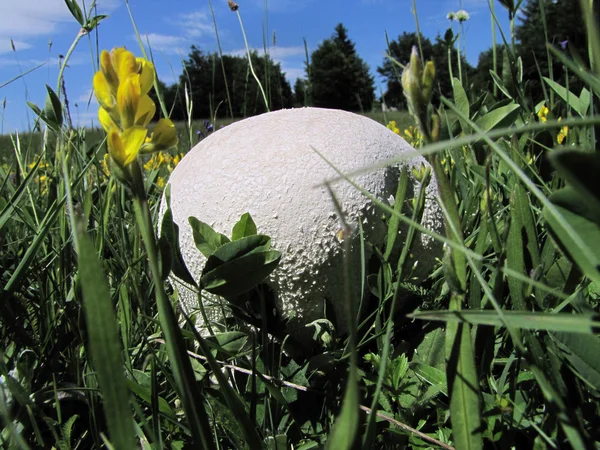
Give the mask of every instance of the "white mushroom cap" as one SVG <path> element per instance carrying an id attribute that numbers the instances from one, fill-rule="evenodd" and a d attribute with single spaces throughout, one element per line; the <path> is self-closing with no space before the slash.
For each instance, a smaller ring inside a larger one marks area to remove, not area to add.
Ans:
<path id="1" fill-rule="evenodd" d="M 338 235 L 341 225 L 332 200 L 323 182 L 337 177 L 336 171 L 316 153 L 315 149 L 341 171 L 347 173 L 414 150 L 400 137 L 382 125 L 366 117 L 344 111 L 313 108 L 301 108 L 272 112 L 233 123 L 204 139 L 185 156 L 170 176 L 171 204 L 174 220 L 180 226 L 180 246 L 187 265 L 195 279 L 199 280 L 205 259 L 195 246 L 188 218 L 193 216 L 210 225 L 218 232 L 230 236 L 232 227 L 244 212 L 250 213 L 260 233 L 272 237 L 272 248 L 282 252 L 281 263 L 268 281 L 277 296 L 277 303 L 284 317 L 294 317 L 301 325 L 323 317 L 324 300 L 329 298 L 343 329 L 345 320 L 343 287 L 342 248 Z M 354 225 L 353 239 L 357 241 L 357 222 L 361 219 L 366 240 L 376 245 L 382 245 L 386 232 L 381 210 L 343 179 L 331 186 L 350 224 Z M 396 165 L 359 175 L 354 180 L 384 202 L 395 194 L 400 169 Z M 430 236 L 417 234 L 412 253 L 417 263 L 417 276 L 427 275 L 441 249 Z M 427 189 L 427 199 L 422 224 L 430 229 L 440 231 L 443 219 L 435 198 L 437 185 L 433 178 Z M 180 298 L 186 306 L 197 310 L 197 294 L 178 284 Z M 412 168 L 427 164 L 422 157 L 416 156 L 405 164 Z M 411 176 L 407 198 L 418 191 L 418 182 Z M 219 313 L 211 314 L 209 309 L 209 317 L 219 319 Z"/>

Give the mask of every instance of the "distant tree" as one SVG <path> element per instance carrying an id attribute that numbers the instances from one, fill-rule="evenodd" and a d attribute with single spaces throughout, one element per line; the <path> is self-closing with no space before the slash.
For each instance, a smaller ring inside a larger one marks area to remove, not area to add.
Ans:
<path id="1" fill-rule="evenodd" d="M 307 102 L 308 99 L 306 94 L 308 89 L 309 89 L 309 85 L 307 80 L 303 78 L 297 78 L 294 87 L 294 107 L 310 106 Z"/>
<path id="2" fill-rule="evenodd" d="M 167 88 L 165 94 L 167 109 L 173 105 L 172 119 L 181 120 L 187 117 L 185 102 L 185 89 L 187 88 L 189 97 L 192 103 L 192 115 L 194 119 L 210 118 L 215 114 L 220 117 L 231 115 L 235 117 L 244 117 L 262 113 L 267 111 L 263 97 L 256 82 L 250 73 L 247 57 L 223 55 L 222 61 L 225 71 L 221 66 L 221 58 L 215 53 L 208 54 L 193 45 L 184 64 L 184 70 L 179 78 L 179 82 Z M 253 66 L 266 93 L 270 110 L 292 107 L 293 97 L 291 88 L 279 63 L 253 52 L 251 56 Z M 228 90 L 231 104 L 228 103 Z"/>
<path id="3" fill-rule="evenodd" d="M 484 51 L 479 55 L 477 67 L 470 79 L 473 87 L 473 91 L 477 92 L 490 91 L 493 89 L 493 80 L 489 72 L 494 69 L 493 56 L 493 49 L 491 46 L 489 49 Z M 501 76 L 503 59 L 503 53 L 504 45 L 496 45 L 496 67 L 499 76 Z"/>
<path id="4" fill-rule="evenodd" d="M 546 51 L 546 40 L 542 26 L 542 14 L 540 2 L 543 1 L 547 26 L 549 43 L 559 47 L 564 45 L 567 52 L 572 52 L 589 67 L 587 40 L 580 2 L 572 0 L 529 0 L 518 15 L 520 22 L 516 28 L 516 37 L 518 41 L 518 52 L 522 59 L 524 80 L 528 80 L 530 93 L 534 96 L 534 102 L 543 99 L 539 70 L 543 76 L 549 77 L 550 73 Z M 554 57 L 552 63 L 553 76 L 556 81 L 564 86 L 566 82 L 566 75 L 563 64 Z M 583 86 L 577 77 L 571 76 L 569 80 L 570 89 L 578 93 Z M 600 2 L 594 2 L 596 23 L 600 23 Z"/>
<path id="5" fill-rule="evenodd" d="M 347 30 L 341 23 L 336 26 L 334 35 L 325 41 L 312 53 L 310 67 L 308 71 L 313 106 L 341 109 L 351 111 L 370 111 L 374 100 L 374 80 L 369 72 L 369 68 L 365 61 L 358 56 L 353 42 L 348 37 Z"/>
<path id="6" fill-rule="evenodd" d="M 450 98 L 452 97 L 452 83 L 450 75 L 449 58 L 452 65 L 453 76 L 458 78 L 457 54 L 453 47 L 454 35 L 451 29 L 448 29 L 444 37 L 437 36 L 434 43 L 428 38 L 421 35 L 421 46 L 425 60 L 431 60 L 435 63 L 436 71 L 436 85 L 433 95 L 433 102 L 438 104 L 440 95 Z M 387 85 L 387 91 L 382 96 L 387 106 L 401 107 L 406 106 L 400 79 L 402 68 L 386 57 L 382 65 L 376 71 L 386 79 Z M 392 40 L 389 45 L 389 55 L 396 61 L 404 66 L 409 62 L 413 46 L 418 48 L 418 37 L 416 32 L 405 32 L 396 40 Z M 469 79 L 473 72 L 473 68 L 467 63 L 466 59 L 462 55 L 461 62 L 464 78 Z"/>

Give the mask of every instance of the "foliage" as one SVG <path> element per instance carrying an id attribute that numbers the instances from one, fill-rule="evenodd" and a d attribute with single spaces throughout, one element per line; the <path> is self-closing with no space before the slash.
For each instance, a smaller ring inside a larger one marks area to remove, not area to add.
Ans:
<path id="1" fill-rule="evenodd" d="M 194 119 L 209 117 L 246 117 L 266 112 L 265 105 L 256 83 L 249 74 L 249 67 L 247 58 L 243 56 L 223 55 L 222 59 L 217 53 L 207 54 L 197 47 L 193 45 L 184 64 L 184 71 L 179 78 L 179 82 L 170 86 L 165 89 L 165 102 L 173 120 L 184 120 L 187 116 L 187 109 L 185 101 L 185 90 L 187 89 L 193 104 L 192 115 Z M 292 107 L 292 92 L 279 63 L 275 62 L 267 56 L 260 55 L 254 51 L 251 55 L 253 65 L 261 82 L 265 85 L 271 110 Z M 226 86 L 226 82 L 229 87 L 231 105 L 228 104 Z M 221 66 L 222 64 L 227 75 L 226 81 Z"/>
<path id="2" fill-rule="evenodd" d="M 323 41 L 311 55 L 310 67 L 308 72 L 311 92 L 312 106 L 341 109 L 351 111 L 370 111 L 374 100 L 374 78 L 370 75 L 368 66 L 357 54 L 354 43 L 349 39 L 346 28 L 340 23 L 336 27 L 332 37 Z"/>
<path id="3" fill-rule="evenodd" d="M 542 0 L 544 5 L 540 4 L 540 0 L 528 0 L 518 15 L 520 22 L 514 31 L 518 44 L 517 51 L 523 61 L 523 77 L 529 81 L 529 92 L 535 104 L 543 99 L 542 82 L 539 77 L 538 68 L 541 73 L 552 77 L 555 81 L 564 86 L 568 84 L 574 92 L 580 92 L 585 83 L 572 73 L 568 74 L 565 65 L 553 58 L 548 60 L 546 42 L 558 48 L 563 47 L 589 68 L 589 61 L 586 28 L 574 24 L 582 24 L 582 9 L 579 1 L 563 0 Z M 595 2 L 596 23 L 600 23 L 600 3 Z M 546 23 L 547 36 L 541 25 L 543 16 Z M 542 6 L 545 11 L 542 16 Z"/>

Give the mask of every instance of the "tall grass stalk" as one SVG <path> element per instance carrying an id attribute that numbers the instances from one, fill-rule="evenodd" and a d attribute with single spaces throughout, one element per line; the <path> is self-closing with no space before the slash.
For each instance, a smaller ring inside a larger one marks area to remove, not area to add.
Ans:
<path id="1" fill-rule="evenodd" d="M 229 110 L 231 119 L 234 118 L 232 102 L 231 101 L 231 97 L 229 89 L 229 85 L 227 80 L 227 76 L 223 59 L 223 53 L 217 26 L 216 19 L 213 8 L 211 0 L 208 0 L 208 3 L 213 23 L 213 26 L 215 33 L 220 60 L 226 92 L 227 99 L 227 103 Z"/>
<path id="2" fill-rule="evenodd" d="M 256 73 L 254 69 L 252 61 L 251 54 L 241 16 L 239 9 L 235 11 L 237 15 L 244 40 L 248 61 L 249 69 L 259 88 L 267 111 L 270 111 L 270 108 L 267 96 L 265 92 L 261 82 Z"/>

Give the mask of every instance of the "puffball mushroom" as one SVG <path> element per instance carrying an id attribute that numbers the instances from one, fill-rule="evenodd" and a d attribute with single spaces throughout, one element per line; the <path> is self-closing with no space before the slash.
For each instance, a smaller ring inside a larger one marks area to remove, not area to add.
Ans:
<path id="1" fill-rule="evenodd" d="M 332 305 L 340 328 L 344 330 L 346 322 L 343 264 L 342 226 L 329 191 L 323 183 L 340 177 L 333 167 L 346 174 L 403 154 L 415 154 L 409 161 L 360 174 L 352 179 L 385 203 L 396 193 L 401 165 L 409 168 L 410 177 L 407 199 L 411 199 L 419 190 L 419 183 L 413 176 L 410 169 L 428 163 L 399 136 L 380 124 L 363 116 L 343 111 L 317 108 L 301 108 L 276 111 L 236 122 L 210 135 L 191 150 L 173 171 L 169 180 L 173 218 L 180 228 L 180 245 L 183 257 L 193 277 L 198 281 L 206 259 L 196 248 L 188 220 L 192 216 L 212 226 L 217 232 L 230 236 L 232 228 L 242 214 L 249 212 L 260 233 L 272 237 L 272 248 L 282 252 L 281 263 L 266 281 L 275 294 L 277 307 L 282 316 L 299 327 L 323 317 L 325 304 Z M 359 220 L 364 232 L 365 241 L 381 247 L 387 234 L 382 210 L 343 178 L 330 185 L 352 231 L 343 239 L 351 239 L 353 253 L 359 253 Z M 417 233 L 412 249 L 411 265 L 417 278 L 427 276 L 440 252 L 440 245 L 427 234 Z M 421 225 L 439 232 L 442 226 L 442 215 L 435 198 L 438 185 L 433 177 L 426 189 L 426 203 Z M 173 277 L 183 305 L 195 311 L 198 307 L 198 294 Z M 222 309 L 204 304 L 209 320 L 222 321 Z M 359 290 L 361 281 L 353 283 Z M 360 264 L 355 274 L 360 275 Z"/>

